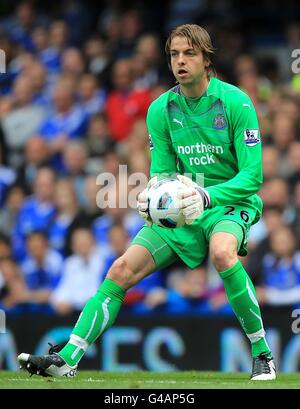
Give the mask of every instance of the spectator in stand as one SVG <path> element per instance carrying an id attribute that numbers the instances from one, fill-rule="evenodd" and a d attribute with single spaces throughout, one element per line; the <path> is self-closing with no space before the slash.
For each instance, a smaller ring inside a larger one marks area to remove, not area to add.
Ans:
<path id="1" fill-rule="evenodd" d="M 210 13 L 214 14 L 215 12 L 214 7 L 218 8 L 218 13 L 220 12 L 219 8 L 222 7 L 222 20 L 224 20 L 226 15 L 226 10 L 230 5 L 232 3 L 223 3 L 222 5 L 215 3 L 211 3 L 209 4 L 202 0 L 175 0 L 177 1 L 165 2 L 161 3 L 160 14 L 166 7 L 166 14 L 163 25 L 164 32 L 167 33 L 175 27 L 189 22 L 196 21 L 201 17 L 207 7 L 209 7 Z M 158 12 L 155 17 L 158 18 Z"/>
<path id="2" fill-rule="evenodd" d="M 142 226 L 144 224 L 136 210 L 128 209 L 128 199 L 126 190 L 124 185 L 120 190 L 120 185 L 119 182 L 108 188 L 104 188 L 97 193 L 98 205 L 100 205 L 104 211 L 104 214 L 95 220 L 92 225 L 92 230 L 97 243 L 101 245 L 107 244 L 109 240 L 109 232 L 112 226 L 116 223 L 121 224 L 127 232 L 130 238 L 133 238 Z"/>
<path id="3" fill-rule="evenodd" d="M 247 261 L 248 268 L 255 283 L 257 282 L 258 278 L 258 272 L 261 271 L 261 266 L 263 257 L 270 251 L 270 235 L 276 230 L 285 225 L 284 217 L 282 209 L 280 206 L 273 205 L 269 205 L 264 207 L 263 217 L 259 227 L 255 230 L 249 235 L 249 257 Z"/>
<path id="4" fill-rule="evenodd" d="M 160 46 L 159 39 L 156 35 L 148 33 L 143 35 L 138 39 L 136 47 L 136 51 L 133 57 L 135 71 L 138 62 L 143 68 L 136 79 L 135 78 L 134 87 L 135 89 L 143 88 L 150 89 L 157 85 L 160 80 L 167 77 L 167 73 L 165 71 L 165 64 L 162 64 L 164 61 L 161 54 L 161 50 Z"/>
<path id="5" fill-rule="evenodd" d="M 103 167 L 103 156 L 110 151 L 114 149 L 115 143 L 111 138 L 109 131 L 107 120 L 105 113 L 96 113 L 90 118 L 86 140 L 89 152 L 89 168 L 96 169 L 96 173 L 100 172 Z"/>
<path id="6" fill-rule="evenodd" d="M 264 180 L 268 180 L 268 179 L 280 176 L 280 153 L 277 147 L 276 147 L 272 145 L 267 145 L 263 147 L 263 170 Z"/>
<path id="7" fill-rule="evenodd" d="M 83 108 L 75 104 L 75 91 L 71 81 L 63 78 L 56 83 L 53 93 L 54 113 L 43 122 L 40 129 L 41 136 L 48 142 L 53 158 L 53 166 L 59 170 L 62 168 L 61 157 L 60 155 L 66 146 L 68 141 L 82 137 L 85 134 L 87 122 L 87 118 Z"/>
<path id="8" fill-rule="evenodd" d="M 49 229 L 49 243 L 53 249 L 59 252 L 64 257 L 70 254 L 70 247 L 69 238 L 71 226 L 79 212 L 78 202 L 72 181 L 68 179 L 63 179 L 56 182 L 54 197 L 54 204 L 57 210 L 54 218 Z"/>
<path id="9" fill-rule="evenodd" d="M 83 107 L 86 113 L 89 118 L 94 114 L 102 112 L 104 108 L 106 101 L 106 94 L 104 90 L 98 86 L 96 77 L 92 74 L 85 74 L 81 77 L 78 88 L 78 92 L 80 103 Z"/>
<path id="10" fill-rule="evenodd" d="M 24 188 L 26 192 L 31 192 L 39 167 L 45 167 L 50 166 L 50 159 L 49 161 L 50 154 L 48 146 L 45 140 L 37 135 L 32 137 L 26 142 L 25 151 L 25 159 L 24 163 L 18 171 L 17 175 L 17 179 L 16 183 Z"/>
<path id="11" fill-rule="evenodd" d="M 85 38 L 89 33 L 91 29 L 90 24 L 92 20 L 93 12 L 91 6 L 93 5 L 88 5 L 80 0 L 71 0 L 73 1 L 62 2 L 60 9 L 60 14 L 62 18 L 68 26 L 69 34 L 69 39 L 71 44 L 79 47 L 82 43 L 83 38 Z M 97 13 L 100 7 L 96 4 Z"/>
<path id="12" fill-rule="evenodd" d="M 60 51 L 50 46 L 49 31 L 46 27 L 38 26 L 33 30 L 32 35 L 35 53 L 41 63 L 46 69 L 50 78 L 48 78 L 50 83 L 52 77 L 58 74 L 61 64 Z"/>
<path id="13" fill-rule="evenodd" d="M 264 105 L 271 96 L 272 88 L 272 84 L 269 79 L 265 76 L 259 74 L 257 63 L 254 57 L 248 54 L 241 54 L 235 61 L 235 73 L 238 86 L 242 89 L 248 94 L 259 111 L 266 106 Z"/>
<path id="14" fill-rule="evenodd" d="M 12 82 L 16 74 L 11 70 L 11 62 L 17 54 L 17 49 L 13 43 L 5 33 L 0 32 L 0 49 L 5 53 L 6 61 L 6 73 L 1 73 L 0 78 L 0 94 L 2 97 L 1 99 L 3 100 L 3 96 L 8 94 L 11 89 Z M 1 117 L 1 104 L 0 102 L 0 119 Z"/>
<path id="15" fill-rule="evenodd" d="M 48 80 L 47 79 L 47 71 L 44 65 L 38 61 L 34 61 L 31 65 L 27 72 L 24 72 L 24 75 L 30 79 L 31 85 L 33 93 L 33 104 L 44 107 L 45 110 L 51 110 L 51 97 Z"/>
<path id="16" fill-rule="evenodd" d="M 149 173 L 150 161 L 148 156 L 141 152 L 140 152 L 138 153 L 137 153 L 133 156 L 129 158 L 129 169 L 131 174 L 135 173 L 139 173 L 143 175 L 142 177 L 145 177 L 145 188 L 147 184 L 147 180 L 149 179 Z M 135 189 L 135 188 L 134 184 L 133 187 L 129 186 L 129 192 L 131 189 Z M 143 181 L 140 183 L 144 185 Z"/>
<path id="17" fill-rule="evenodd" d="M 16 176 L 16 172 L 10 167 L 3 164 L 3 156 L 4 156 L 1 150 L 1 145 L 0 147 L 0 210 L 3 205 L 5 201 L 8 188 L 15 182 Z"/>
<path id="18" fill-rule="evenodd" d="M 259 82 L 258 78 L 257 73 L 247 72 L 248 73 L 243 73 L 238 79 L 238 84 L 237 82 L 238 87 L 246 93 L 251 99 L 252 100 L 255 107 L 258 107 L 260 102 L 259 86 Z"/>
<path id="19" fill-rule="evenodd" d="M 66 259 L 62 277 L 58 286 L 51 297 L 51 302 L 55 309 L 60 314 L 66 314 L 75 311 L 80 311 L 87 301 L 98 289 L 104 272 L 103 253 L 96 245 L 93 237 L 89 229 L 81 228 L 74 231 L 71 238 L 72 255 Z"/>
<path id="20" fill-rule="evenodd" d="M 11 247 L 11 242 L 9 236 L 2 233 L 2 231 L 1 230 L 0 237 L 0 259 L 11 258 L 12 254 Z"/>
<path id="21" fill-rule="evenodd" d="M 87 164 L 88 154 L 86 146 L 84 142 L 78 141 L 72 141 L 67 144 L 64 150 L 63 155 L 63 162 L 64 170 L 63 174 L 69 178 L 72 182 L 75 190 L 78 201 L 80 205 L 84 205 L 85 201 L 85 195 L 84 191 L 85 179 L 87 172 Z"/>
<path id="22" fill-rule="evenodd" d="M 11 111 L 13 108 L 13 103 L 12 99 L 9 95 L 5 94 L 7 95 L 1 97 L 0 102 L 0 118 L 1 120 L 7 116 Z M 3 139 L 2 135 L 3 131 L 2 124 L 1 125 L 1 138 Z"/>
<path id="23" fill-rule="evenodd" d="M 67 255 L 70 251 L 70 238 L 75 230 L 79 228 L 91 228 L 92 222 L 103 214 L 103 210 L 97 206 L 97 196 L 100 188 L 97 182 L 97 177 L 93 175 L 88 175 L 85 179 L 84 191 L 86 198 L 84 206 L 80 207 L 78 212 L 70 225 L 68 230 L 68 234 L 66 240 L 66 249 Z M 69 194 L 69 198 L 71 201 L 71 194 Z M 71 182 L 68 179 L 67 182 Z M 72 190 L 74 191 L 74 186 Z M 77 199 L 75 195 L 76 201 Z"/>
<path id="24" fill-rule="evenodd" d="M 84 62 L 83 57 L 81 52 L 78 48 L 72 47 L 73 48 L 68 48 L 63 51 L 62 56 L 62 64 L 61 68 L 62 70 L 62 74 L 67 74 L 73 76 L 77 82 L 79 80 L 84 71 Z"/>
<path id="25" fill-rule="evenodd" d="M 124 251 L 128 248 L 130 243 L 130 239 L 126 230 L 121 223 L 115 222 L 110 228 L 108 232 L 108 249 L 105 260 L 108 267 L 111 263 L 124 253 Z"/>
<path id="26" fill-rule="evenodd" d="M 61 55 L 68 45 L 68 40 L 69 32 L 68 27 L 65 21 L 61 20 L 55 20 L 50 24 L 49 31 L 49 43 L 50 47 L 54 49 L 59 55 Z"/>
<path id="27" fill-rule="evenodd" d="M 103 38 L 99 36 L 91 36 L 86 42 L 84 46 L 84 56 L 87 62 L 87 68 L 90 73 L 96 76 L 102 86 L 103 85 L 107 89 L 111 88 L 109 71 L 111 67 L 111 56 L 108 52 L 107 44 Z"/>
<path id="28" fill-rule="evenodd" d="M 27 288 L 23 277 L 17 265 L 10 256 L 0 257 L 0 308 L 5 310 L 7 312 L 21 312 L 22 310 L 19 304 L 23 303 L 26 298 L 27 294 Z"/>
<path id="29" fill-rule="evenodd" d="M 293 117 L 279 112 L 274 117 L 272 121 L 272 140 L 275 145 L 280 151 L 281 155 L 285 155 L 290 144 L 297 139 L 297 126 L 296 122 Z"/>
<path id="30" fill-rule="evenodd" d="M 290 173 L 289 176 L 289 184 L 292 190 L 295 187 L 296 183 L 300 181 L 300 143 L 299 141 L 295 141 L 290 144 L 290 145 L 288 149 L 288 154 L 287 159 L 289 166 Z"/>
<path id="31" fill-rule="evenodd" d="M 295 225 L 295 230 L 298 242 L 300 243 L 300 179 L 295 185 L 293 193 L 294 203 L 295 213 L 295 217 L 293 221 L 294 227 Z"/>
<path id="32" fill-rule="evenodd" d="M 31 33 L 36 25 L 45 25 L 48 23 L 48 19 L 44 16 L 37 14 L 32 1 L 21 1 L 17 6 L 13 17 L 3 22 L 3 27 L 5 31 L 14 42 L 22 46 L 25 50 L 29 51 L 33 51 L 34 48 Z"/>
<path id="33" fill-rule="evenodd" d="M 21 265 L 21 269 L 28 291 L 24 301 L 39 304 L 48 304 L 52 291 L 57 287 L 62 273 L 63 265 L 63 258 L 58 252 L 50 248 L 47 237 L 44 232 L 34 231 L 26 237 L 27 255 Z"/>
<path id="34" fill-rule="evenodd" d="M 25 285 L 22 286 L 22 290 L 18 294 L 18 299 L 15 301 L 23 305 L 16 306 L 20 312 L 54 313 L 48 302 L 51 292 L 56 286 L 60 278 L 63 261 L 62 257 L 56 252 L 48 247 L 48 243 L 47 238 L 44 233 L 36 231 L 31 233 L 27 238 L 28 254 L 25 260 L 20 265 L 22 275 Z"/>
<path id="35" fill-rule="evenodd" d="M 258 298 L 260 303 L 272 306 L 296 305 L 300 303 L 300 253 L 295 235 L 292 229 L 288 226 L 281 226 L 270 234 L 270 252 L 265 255 L 262 261 L 262 269 L 260 272 L 260 282 L 258 287 L 256 287 Z"/>
<path id="36" fill-rule="evenodd" d="M 8 163 L 16 168 L 20 167 L 23 163 L 23 151 L 26 143 L 30 137 L 36 133 L 44 120 L 46 114 L 44 108 L 33 104 L 33 90 L 31 81 L 28 77 L 21 75 L 15 81 L 13 87 L 13 93 L 11 97 L 13 105 L 13 109 L 2 118 L 2 125 L 5 141 L 8 148 Z"/>
<path id="37" fill-rule="evenodd" d="M 223 288 L 217 288 L 211 291 L 207 291 L 207 271 L 206 267 L 202 266 L 194 269 L 190 269 L 186 267 L 178 270 L 171 270 L 167 279 L 167 288 L 162 287 L 153 288 L 144 299 L 143 305 L 140 305 L 136 312 L 149 312 L 155 310 L 172 314 L 181 314 L 188 313 L 192 314 L 199 313 L 211 313 L 215 312 L 232 313 L 231 308 L 228 303 Z"/>
<path id="38" fill-rule="evenodd" d="M 114 57 L 117 61 L 117 59 L 128 58 L 133 55 L 136 44 L 137 39 L 142 31 L 142 22 L 141 17 L 137 11 L 133 9 L 123 13 L 120 17 L 120 35 L 118 43 L 117 48 L 114 52 Z"/>
<path id="39" fill-rule="evenodd" d="M 151 95 L 149 89 L 135 90 L 133 88 L 134 75 L 132 61 L 128 59 L 124 59 L 116 62 L 113 67 L 113 78 L 114 90 L 108 95 L 106 109 L 109 126 L 112 139 L 119 142 L 126 140 L 132 129 L 133 123 L 138 119 L 145 119 L 148 108 L 151 102 Z"/>
<path id="40" fill-rule="evenodd" d="M 38 230 L 48 232 L 51 223 L 55 214 L 54 197 L 54 191 L 56 175 L 52 169 L 48 168 L 40 168 L 37 173 L 33 189 L 33 195 L 27 198 L 24 202 L 17 216 L 12 234 L 13 254 L 17 261 L 22 261 L 26 254 L 25 237 L 34 230 Z"/>
<path id="41" fill-rule="evenodd" d="M 50 23 L 49 29 L 44 27 L 39 26 L 33 31 L 32 35 L 36 53 L 40 61 L 46 68 L 48 72 L 48 81 L 49 85 L 53 85 L 56 80 L 57 76 L 61 73 L 62 57 L 62 53 L 66 48 L 68 44 L 68 29 L 67 25 L 64 21 L 60 20 L 55 20 Z"/>
<path id="42" fill-rule="evenodd" d="M 8 70 L 13 81 L 11 85 L 13 85 L 13 83 L 18 77 L 23 75 L 24 74 L 29 72 L 33 64 L 38 61 L 34 54 L 25 52 L 16 52 L 13 59 L 11 61 Z M 9 93 L 12 94 L 12 86 L 9 90 Z"/>
<path id="43" fill-rule="evenodd" d="M 144 175 L 148 178 L 149 176 L 150 163 L 149 146 L 149 137 L 146 125 L 144 120 L 138 120 L 134 123 L 132 131 L 129 136 L 125 143 L 125 147 L 127 154 L 130 173 L 140 173 Z"/>
<path id="44" fill-rule="evenodd" d="M 135 53 L 131 58 L 133 70 L 133 79 L 134 77 L 133 85 L 133 89 L 139 90 L 146 89 L 151 89 L 151 81 L 155 81 L 155 78 L 151 78 L 153 77 L 147 73 L 147 64 L 145 58 L 141 55 L 137 53 Z"/>
<path id="45" fill-rule="evenodd" d="M 270 206 L 276 206 L 282 209 L 284 214 L 284 218 L 286 223 L 290 223 L 292 220 L 294 214 L 289 194 L 289 187 L 287 181 L 282 178 L 276 177 L 265 181 L 260 191 L 260 195 L 263 200 L 265 207 Z"/>
<path id="46" fill-rule="evenodd" d="M 120 167 L 122 164 L 126 164 L 126 158 L 125 158 L 118 153 L 118 147 L 120 147 L 120 144 L 116 144 L 116 149 L 111 150 L 106 152 L 103 158 L 103 170 L 113 175 L 114 175 L 117 179 L 120 173 Z"/>
<path id="47" fill-rule="evenodd" d="M 132 130 L 129 135 L 125 143 L 128 157 L 130 158 L 136 154 L 142 153 L 146 156 L 150 155 L 148 151 L 149 147 L 149 137 L 147 127 L 145 121 L 140 118 L 133 123 Z"/>
<path id="48" fill-rule="evenodd" d="M 97 197 L 100 187 L 98 182 L 97 181 L 97 176 L 93 175 L 89 175 L 86 177 L 85 184 L 85 188 L 86 200 L 87 198 L 86 204 L 84 208 L 88 214 L 90 214 L 93 220 L 98 215 L 104 213 L 102 212 L 104 211 L 100 209 L 97 202 Z"/>
<path id="49" fill-rule="evenodd" d="M 260 191 L 260 195 L 264 203 L 264 209 L 267 210 L 277 209 L 275 211 L 276 215 L 278 212 L 283 213 L 281 217 L 285 223 L 289 224 L 292 223 L 295 216 L 295 211 L 292 205 L 290 198 L 289 191 L 289 187 L 287 183 L 283 178 L 278 177 L 274 177 L 269 179 L 265 179 L 264 183 Z M 265 213 L 264 213 L 262 218 L 253 227 L 250 232 L 249 241 L 250 247 L 254 247 L 269 234 L 268 229 L 266 225 L 264 217 Z"/>
<path id="50" fill-rule="evenodd" d="M 296 96 L 292 94 L 293 95 L 287 94 L 282 94 L 280 99 L 280 103 L 278 104 L 276 113 L 280 112 L 291 118 L 296 122 L 299 120 L 300 116 L 300 110 L 299 103 Z"/>
<path id="51" fill-rule="evenodd" d="M 110 15 L 105 15 L 105 10 L 101 15 L 98 22 L 97 26 L 99 31 L 101 35 L 105 40 L 106 45 L 106 49 L 109 50 L 109 54 L 111 58 L 111 62 L 116 61 L 117 57 L 116 56 L 119 45 L 121 34 L 121 27 L 119 13 L 113 9 L 112 13 L 107 13 Z"/>
<path id="52" fill-rule="evenodd" d="M 25 199 L 25 192 L 22 186 L 15 184 L 8 189 L 6 196 L 6 199 L 3 207 L 0 211 L 0 232 L 10 237 L 14 227 L 17 216 L 22 206 Z"/>
<path id="53" fill-rule="evenodd" d="M 70 238 L 75 230 L 79 228 L 87 228 L 91 229 L 93 222 L 98 218 L 103 215 L 103 209 L 98 205 L 97 200 L 97 196 L 99 192 L 100 187 L 97 181 L 97 177 L 93 175 L 88 175 L 85 179 L 84 191 L 86 199 L 84 206 L 80 207 L 79 211 L 75 217 L 70 225 L 68 230 L 68 234 L 66 240 L 66 251 L 68 255 L 70 252 Z"/>

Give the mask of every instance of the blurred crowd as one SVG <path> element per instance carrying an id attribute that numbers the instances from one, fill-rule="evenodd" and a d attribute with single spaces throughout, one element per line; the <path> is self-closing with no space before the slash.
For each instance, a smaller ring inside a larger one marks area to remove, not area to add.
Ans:
<path id="1" fill-rule="evenodd" d="M 96 292 L 112 262 L 125 251 L 143 223 L 136 209 L 118 204 L 126 202 L 133 185 L 124 185 L 121 173 L 125 168 L 128 176 L 138 172 L 149 176 L 150 159 L 145 118 L 149 103 L 175 84 L 164 56 L 164 41 L 169 29 L 186 21 L 202 24 L 209 30 L 216 48 L 215 65 L 219 78 L 235 84 L 248 93 L 256 107 L 263 139 L 264 183 L 260 193 L 264 203 L 264 216 L 252 229 L 249 236 L 249 255 L 242 260 L 255 284 L 261 305 L 275 306 L 300 305 L 300 75 L 292 71 L 291 51 L 300 45 L 300 19 L 281 28 L 279 35 L 255 36 L 233 24 L 226 27 L 208 14 L 207 1 L 168 1 L 164 7 L 163 24 L 160 28 L 149 8 L 141 12 L 138 3 L 122 9 L 120 1 L 104 2 L 95 15 L 86 15 L 81 1 L 62 1 L 60 10 L 40 11 L 37 2 L 20 1 L 12 12 L 0 18 L 0 48 L 6 52 L 6 72 L 0 75 L 0 307 L 9 313 L 40 312 L 63 314 L 81 310 L 88 298 Z M 230 313 L 221 281 L 208 260 L 201 267 L 191 270 L 178 263 L 167 270 L 155 272 L 128 292 L 125 301 L 124 311 L 141 314 L 158 312 L 177 313 Z M 114 174 L 116 185 L 107 195 L 114 195 L 116 206 L 104 207 L 105 196 L 99 196 L 99 189 L 106 186 L 99 175 Z M 231 10 L 223 7 L 224 16 Z"/>

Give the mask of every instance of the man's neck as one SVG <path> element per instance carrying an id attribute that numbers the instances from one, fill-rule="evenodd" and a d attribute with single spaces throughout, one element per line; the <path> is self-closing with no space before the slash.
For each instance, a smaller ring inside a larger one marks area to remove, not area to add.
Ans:
<path id="1" fill-rule="evenodd" d="M 43 267 L 46 256 L 47 253 L 43 254 L 42 254 L 35 258 L 35 261 L 38 267 L 41 268 Z"/>
<path id="2" fill-rule="evenodd" d="M 209 83 L 209 78 L 205 77 L 203 80 L 196 84 L 191 85 L 193 86 L 188 86 L 180 85 L 182 93 L 187 97 L 190 98 L 199 98 L 203 95 L 207 88 Z"/>

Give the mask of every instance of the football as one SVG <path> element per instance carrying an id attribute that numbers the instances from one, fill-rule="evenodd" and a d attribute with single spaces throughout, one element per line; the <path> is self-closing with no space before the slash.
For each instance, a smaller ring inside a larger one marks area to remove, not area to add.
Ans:
<path id="1" fill-rule="evenodd" d="M 154 224 L 161 227 L 168 228 L 174 228 L 183 226 L 185 223 L 184 216 L 181 209 L 179 207 L 179 200 L 178 196 L 179 190 L 185 188 L 185 185 L 176 179 L 163 179 L 150 188 L 148 195 L 149 209 L 149 214 Z"/>

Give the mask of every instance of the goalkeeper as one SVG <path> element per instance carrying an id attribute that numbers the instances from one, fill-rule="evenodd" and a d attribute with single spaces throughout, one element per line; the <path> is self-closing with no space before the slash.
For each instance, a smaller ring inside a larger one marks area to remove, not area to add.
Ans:
<path id="1" fill-rule="evenodd" d="M 99 290 L 86 304 L 65 347 L 58 353 L 41 356 L 35 356 L 23 353 L 19 355 L 19 363 L 30 372 L 42 375 L 73 376 L 79 362 L 89 345 L 114 323 L 121 307 L 127 290 L 151 273 L 175 262 L 179 257 L 190 269 L 200 265 L 208 252 L 215 267 L 223 281 L 228 300 L 250 342 L 253 359 L 252 380 L 275 380 L 276 374 L 272 354 L 266 340 L 260 310 L 253 285 L 237 255 L 247 255 L 247 240 L 249 228 L 261 218 L 262 203 L 257 194 L 262 182 L 262 154 L 259 128 L 255 110 L 249 97 L 238 88 L 216 78 L 211 61 L 214 52 L 209 35 L 202 27 L 195 25 L 182 25 L 172 31 L 166 43 L 166 52 L 170 66 L 178 84 L 152 103 L 147 114 L 151 156 L 151 177 L 148 188 L 160 177 L 177 174 L 178 179 L 187 186 L 182 193 L 181 204 L 186 221 L 185 226 L 174 229 L 165 229 L 152 224 L 149 218 L 146 197 L 147 189 L 138 196 L 138 208 L 147 223 L 139 232 L 124 255 L 114 262 Z"/>

